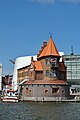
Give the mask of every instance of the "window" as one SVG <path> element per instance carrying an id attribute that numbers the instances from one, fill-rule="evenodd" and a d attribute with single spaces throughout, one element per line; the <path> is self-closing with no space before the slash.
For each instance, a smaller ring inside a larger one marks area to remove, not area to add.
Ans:
<path id="1" fill-rule="evenodd" d="M 58 87 L 56 88 L 52 88 L 52 93 L 58 93 L 59 92 L 59 88 Z"/>
<path id="2" fill-rule="evenodd" d="M 56 75 L 55 70 L 52 70 L 52 76 L 55 77 L 56 77 Z"/>
<path id="3" fill-rule="evenodd" d="M 62 94 L 66 93 L 65 92 L 64 88 L 63 90 L 62 88 Z"/>
<path id="4" fill-rule="evenodd" d="M 48 66 L 50 64 L 49 59 L 46 59 L 46 65 Z"/>
<path id="5" fill-rule="evenodd" d="M 45 94 L 49 93 L 48 92 L 47 88 L 45 91 Z"/>
<path id="6" fill-rule="evenodd" d="M 32 92 L 31 88 L 29 91 L 29 94 L 33 93 Z"/>
<path id="7" fill-rule="evenodd" d="M 26 71 L 25 74 L 25 76 L 28 76 L 28 71 Z"/>
<path id="8" fill-rule="evenodd" d="M 56 62 L 53 62 L 51 63 L 52 67 L 56 67 Z"/>
<path id="9" fill-rule="evenodd" d="M 22 95 L 24 95 L 24 89 L 22 87 Z"/>
<path id="10" fill-rule="evenodd" d="M 46 76 L 49 77 L 49 70 L 46 70 Z"/>
<path id="11" fill-rule="evenodd" d="M 66 62 L 67 61 L 71 60 L 69 58 L 65 58 Z"/>
<path id="12" fill-rule="evenodd" d="M 31 75 L 32 77 L 32 73 L 31 71 Z"/>
<path id="13" fill-rule="evenodd" d="M 18 78 L 22 77 L 22 73 L 18 73 Z"/>
<path id="14" fill-rule="evenodd" d="M 22 73 L 22 77 L 26 76 L 25 75 L 23 71 Z"/>
<path id="15" fill-rule="evenodd" d="M 51 61 L 51 67 L 58 67 L 58 65 L 57 58 L 53 58 L 49 61 Z"/>

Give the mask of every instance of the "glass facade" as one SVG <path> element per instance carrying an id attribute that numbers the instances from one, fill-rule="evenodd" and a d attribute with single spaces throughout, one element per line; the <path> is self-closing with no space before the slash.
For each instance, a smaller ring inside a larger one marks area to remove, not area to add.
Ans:
<path id="1" fill-rule="evenodd" d="M 80 55 L 64 55 L 63 58 L 64 58 L 64 62 L 67 68 L 67 72 L 66 73 L 68 82 L 70 82 L 72 84 L 80 84 Z"/>

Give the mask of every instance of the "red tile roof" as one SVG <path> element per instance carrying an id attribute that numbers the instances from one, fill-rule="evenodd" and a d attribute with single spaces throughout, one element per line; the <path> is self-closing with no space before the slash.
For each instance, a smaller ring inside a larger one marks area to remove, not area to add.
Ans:
<path id="1" fill-rule="evenodd" d="M 51 36 L 50 39 L 46 46 L 42 51 L 40 55 L 37 57 L 40 58 L 44 56 L 60 56 L 54 42 Z"/>
<path id="2" fill-rule="evenodd" d="M 42 66 L 40 61 L 35 61 L 35 70 L 38 71 L 43 71 Z"/>
<path id="3" fill-rule="evenodd" d="M 38 84 L 53 84 L 56 85 L 54 84 L 59 85 L 67 85 L 69 84 L 65 81 L 61 80 L 33 80 L 35 81 L 29 80 L 31 81 L 27 81 L 23 84 L 32 84 L 32 85 L 36 84 L 40 85 Z"/>

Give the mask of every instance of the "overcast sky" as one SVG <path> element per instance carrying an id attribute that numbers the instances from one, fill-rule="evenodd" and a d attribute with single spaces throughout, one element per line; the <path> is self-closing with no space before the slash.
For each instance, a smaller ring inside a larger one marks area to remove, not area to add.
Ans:
<path id="1" fill-rule="evenodd" d="M 76 54 L 80 54 L 80 0 L 0 0 L 0 46 L 0 63 L 2 63 L 3 67 L 3 74 L 9 74 L 13 72 L 13 64 L 9 62 L 9 58 L 13 60 L 20 56 L 34 55 L 37 54 L 43 42 L 44 41 L 48 41 L 50 36 L 49 33 L 51 33 L 54 41 L 56 45 L 58 50 L 63 52 L 66 54 L 70 54 L 71 50 L 71 45 L 73 45 L 75 55 Z"/>

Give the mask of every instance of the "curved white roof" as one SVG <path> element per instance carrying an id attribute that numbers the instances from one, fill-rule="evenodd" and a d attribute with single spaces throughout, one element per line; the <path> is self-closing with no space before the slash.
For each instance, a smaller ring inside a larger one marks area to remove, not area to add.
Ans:
<path id="1" fill-rule="evenodd" d="M 16 58 L 14 68 L 13 78 L 13 82 L 14 90 L 18 89 L 17 88 L 17 69 L 30 65 L 31 61 L 31 58 L 32 56 L 23 56 L 25 57 L 20 57 Z M 33 56 L 33 57 L 34 60 L 37 60 L 37 56 Z"/>

